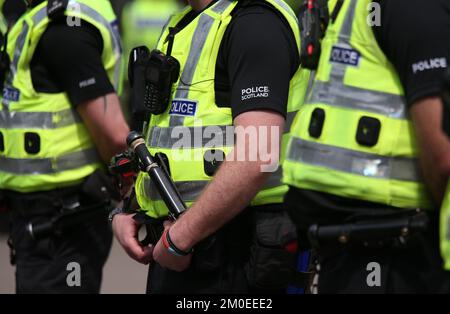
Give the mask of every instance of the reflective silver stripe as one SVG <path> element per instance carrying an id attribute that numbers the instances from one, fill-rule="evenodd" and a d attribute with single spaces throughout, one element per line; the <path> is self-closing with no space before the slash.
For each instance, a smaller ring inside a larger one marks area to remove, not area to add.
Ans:
<path id="1" fill-rule="evenodd" d="M 446 238 L 449 242 L 450 240 L 450 216 L 448 216 L 447 219 L 447 227 Z"/>
<path id="2" fill-rule="evenodd" d="M 230 147 L 234 146 L 234 126 L 214 126 L 192 127 L 179 126 L 169 127 L 162 127 L 154 126 L 149 129 L 149 136 L 147 141 L 147 145 L 154 148 L 173 149 L 176 144 L 178 147 L 183 144 L 183 148 L 221 147 Z M 284 133 L 289 133 L 291 127 L 297 113 L 297 111 L 287 113 L 284 131 Z"/>
<path id="3" fill-rule="evenodd" d="M 154 148 L 173 149 L 176 144 L 180 149 L 183 144 L 183 148 L 222 147 L 232 147 L 234 144 L 234 126 L 217 126 L 193 127 L 175 126 L 177 127 L 169 127 L 165 128 L 161 127 L 153 127 L 149 130 L 150 134 L 147 145 Z"/>
<path id="4" fill-rule="evenodd" d="M 345 42 L 349 43 L 351 38 L 353 25 L 354 17 L 356 12 L 356 8 L 358 0 L 350 0 L 349 8 L 348 8 L 346 16 L 340 32 L 340 39 L 345 41 Z"/>
<path id="5" fill-rule="evenodd" d="M 180 181 L 174 183 L 180 193 L 183 200 L 187 202 L 192 202 L 196 200 L 211 181 Z M 162 199 L 158 192 L 156 187 L 153 183 L 149 178 L 145 178 L 144 183 L 144 188 L 148 198 L 157 201 Z M 282 185 L 281 181 L 282 175 L 282 170 L 280 166 L 277 171 L 273 173 L 265 184 L 263 188 L 264 189 L 274 188 Z"/>
<path id="6" fill-rule="evenodd" d="M 352 49 L 350 42 L 351 37 L 352 33 L 352 28 L 357 4 L 357 0 L 349 0 L 350 3 L 348 8 L 346 14 L 342 27 L 339 34 L 339 40 L 338 44 L 347 48 Z M 342 85 L 343 87 L 344 83 L 344 79 L 345 73 L 347 69 L 347 65 L 340 63 L 331 63 L 331 71 L 329 81 L 333 81 Z M 314 89 L 315 92 L 318 89 Z"/>
<path id="7" fill-rule="evenodd" d="M 182 199 L 186 202 L 191 202 L 195 201 L 210 181 L 180 181 L 174 183 L 180 193 Z M 150 179 L 146 178 L 144 182 L 144 188 L 147 195 L 150 199 L 155 200 L 163 200 L 158 192 L 156 187 Z"/>
<path id="8" fill-rule="evenodd" d="M 405 181 L 420 182 L 421 177 L 417 159 L 395 157 L 388 157 L 372 154 L 350 150 L 307 141 L 297 138 L 293 138 L 287 159 L 293 161 L 326 168 L 367 177 Z"/>
<path id="9" fill-rule="evenodd" d="M 68 170 L 76 169 L 86 165 L 99 162 L 99 159 L 95 148 L 88 149 L 72 153 L 56 158 L 51 158 L 35 159 L 31 158 L 27 159 L 17 159 L 0 156 L 0 171 L 2 172 L 11 173 L 19 175 L 28 175 L 51 174 Z"/>
<path id="10" fill-rule="evenodd" d="M 282 177 L 283 173 L 281 164 L 275 172 L 273 172 L 264 185 L 262 189 L 268 189 L 278 187 L 282 185 Z"/>
<path id="11" fill-rule="evenodd" d="M 157 45 L 159 45 L 163 35 L 165 34 L 169 25 L 171 21 L 175 16 L 175 14 L 174 14 L 170 16 L 166 21 L 159 36 L 157 43 Z"/>
<path id="12" fill-rule="evenodd" d="M 199 60 L 207 39 L 215 20 L 210 16 L 206 14 L 202 14 L 199 19 L 199 21 L 193 36 L 191 46 L 187 60 L 184 66 L 179 85 L 174 98 L 181 99 L 188 99 L 190 86 L 192 85 L 195 72 L 197 68 Z M 233 2 L 228 0 L 220 0 L 212 9 L 214 12 L 219 14 L 224 12 Z M 174 126 L 183 125 L 185 117 L 181 116 L 170 116 L 170 126 Z"/>
<path id="13" fill-rule="evenodd" d="M 117 92 L 120 85 L 121 67 L 122 58 L 121 57 L 121 51 L 120 36 L 118 32 L 101 14 L 90 7 L 82 3 L 78 2 L 74 0 L 70 0 L 67 9 L 68 11 L 72 11 L 76 13 L 81 13 L 91 18 L 103 25 L 109 31 L 111 39 L 112 45 L 113 50 L 116 57 L 116 62 L 114 70 L 114 80 L 113 84 Z M 47 16 L 47 9 L 48 8 L 44 7 L 33 15 L 33 22 L 37 24 L 43 21 Z M 81 8 L 81 12 L 76 11 Z"/>
<path id="14" fill-rule="evenodd" d="M 16 41 L 16 44 L 12 61 L 10 67 L 10 71 L 7 78 L 6 82 L 6 86 L 12 86 L 15 75 L 16 77 L 18 65 L 20 60 L 21 54 L 24 47 L 29 28 L 28 24 L 25 22 L 23 22 L 23 28 L 18 37 Z M 5 98 L 3 102 L 6 106 L 8 102 Z"/>
<path id="15" fill-rule="evenodd" d="M 335 106 L 353 109 L 371 112 L 387 116 L 392 118 L 403 119 L 407 119 L 407 112 L 405 104 L 405 98 L 401 96 L 392 94 L 375 91 L 371 91 L 345 85 L 340 82 L 333 80 L 329 82 L 324 82 L 316 81 L 313 94 L 307 102 L 309 104 L 315 104 L 319 103 L 328 104 Z"/>
<path id="16" fill-rule="evenodd" d="M 47 7 L 44 7 L 39 10 L 39 11 L 35 13 L 32 19 L 34 24 L 37 24 L 43 21 L 47 16 Z"/>
<path id="17" fill-rule="evenodd" d="M 308 97 L 312 90 L 314 86 L 315 79 L 317 74 L 316 70 L 312 70 L 310 73 L 309 79 L 306 91 L 306 97 Z"/>
<path id="18" fill-rule="evenodd" d="M 20 112 L 0 111 L 0 128 L 9 129 L 17 128 L 38 129 L 52 129 L 66 126 L 81 122 L 81 119 L 75 109 L 68 109 L 57 112 Z"/>
<path id="19" fill-rule="evenodd" d="M 191 46 L 188 57 L 182 72 L 181 76 L 180 83 L 176 92 L 175 98 L 188 99 L 189 88 L 192 83 L 193 77 L 199 61 L 201 53 L 203 49 L 212 26 L 215 20 L 210 16 L 206 14 L 202 14 L 199 21 L 196 29 L 193 36 Z"/>
<path id="20" fill-rule="evenodd" d="M 211 29 L 214 22 L 214 19 L 210 16 L 206 14 L 202 14 L 199 21 L 196 29 L 194 33 L 188 57 L 183 69 L 181 76 L 179 85 L 174 98 L 181 99 L 188 99 L 190 86 L 192 85 L 193 81 L 194 74 L 196 69 L 203 49 L 205 45 L 206 41 Z M 176 126 L 183 125 L 185 117 L 181 116 L 170 116 L 170 126 Z"/>

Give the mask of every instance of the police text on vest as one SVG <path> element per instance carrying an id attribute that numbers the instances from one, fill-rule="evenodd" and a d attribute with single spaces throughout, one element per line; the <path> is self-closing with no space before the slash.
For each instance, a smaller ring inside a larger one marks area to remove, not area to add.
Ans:
<path id="1" fill-rule="evenodd" d="M 336 46 L 334 46 L 331 53 L 330 62 L 339 63 L 351 66 L 355 66 L 355 67 L 359 66 L 360 54 L 357 50 L 344 48 Z"/>
<path id="2" fill-rule="evenodd" d="M 422 72 L 430 70 L 438 69 L 443 68 L 443 69 L 447 68 L 447 59 L 445 58 L 433 58 L 431 59 L 422 61 L 415 63 L 412 65 L 413 73 L 415 74 L 418 72 Z"/>

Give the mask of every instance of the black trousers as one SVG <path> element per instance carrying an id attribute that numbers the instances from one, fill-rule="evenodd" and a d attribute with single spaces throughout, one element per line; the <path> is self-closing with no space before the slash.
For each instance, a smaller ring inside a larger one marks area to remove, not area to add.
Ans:
<path id="1" fill-rule="evenodd" d="M 293 225 L 280 204 L 249 208 L 215 234 L 213 242 L 209 242 L 207 248 L 202 247 L 196 248 L 191 265 L 185 272 L 176 272 L 165 269 L 155 263 L 150 266 L 147 284 L 147 293 L 158 294 L 249 294 L 276 294 L 285 293 L 291 273 L 295 265 L 295 253 L 290 253 L 283 249 L 285 240 L 289 241 L 288 234 L 291 230 L 295 238 L 295 229 Z"/>
<path id="2" fill-rule="evenodd" d="M 375 293 L 450 293 L 450 272 L 444 271 L 439 249 L 439 226 L 438 211 L 429 212 L 430 223 L 428 231 L 412 236 L 404 246 L 399 247 L 367 248 L 359 246 L 351 247 L 341 247 L 337 241 L 334 245 L 322 246 L 318 251 L 317 259 L 320 265 L 317 289 L 319 294 L 356 293 L 370 294 Z M 308 226 L 315 223 L 321 225 L 342 224 L 355 212 L 332 210 L 328 203 L 317 202 L 312 198 L 307 198 L 308 194 L 302 194 L 303 202 L 298 201 L 299 191 L 291 188 L 285 199 L 285 203 L 298 228 L 302 246 L 306 247 Z M 329 197 L 328 201 L 333 200 L 333 204 L 338 204 L 334 197 Z M 377 212 L 381 209 L 373 209 L 372 213 Z M 344 203 L 345 199 L 338 202 Z"/>
<path id="3" fill-rule="evenodd" d="M 332 254 L 319 256 L 320 268 L 318 282 L 318 293 L 323 294 L 349 293 L 378 294 L 403 294 L 430 293 L 446 294 L 450 293 L 450 273 L 443 270 L 436 239 L 427 234 L 418 236 L 411 241 L 406 248 L 394 248 L 376 249 L 356 248 L 344 250 Z"/>
<path id="4" fill-rule="evenodd" d="M 59 233 L 37 240 L 30 237 L 26 230 L 28 223 L 36 223 L 48 220 L 60 210 L 62 199 L 68 197 L 72 199 L 79 197 L 80 201 L 86 205 L 90 201 L 83 200 L 83 196 L 76 191 L 71 189 L 32 194 L 8 195 L 7 199 L 10 211 L 10 240 L 13 250 L 13 261 L 16 266 L 16 293 L 99 293 L 102 279 L 102 269 L 107 258 L 112 244 L 112 233 L 107 218 L 106 209 L 104 214 L 97 215 L 90 219 L 66 228 Z"/>

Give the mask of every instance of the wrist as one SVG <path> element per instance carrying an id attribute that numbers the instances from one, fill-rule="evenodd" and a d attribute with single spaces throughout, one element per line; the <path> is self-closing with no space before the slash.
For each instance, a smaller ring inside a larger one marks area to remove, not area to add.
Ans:
<path id="1" fill-rule="evenodd" d="M 198 240 L 197 242 L 191 233 L 187 232 L 187 228 L 184 225 L 182 220 L 180 218 L 170 229 L 170 237 L 174 244 L 180 249 L 184 251 L 188 251 L 194 247 L 197 244 Z"/>
<path id="2" fill-rule="evenodd" d="M 185 250 L 180 248 L 175 244 L 171 238 L 169 231 L 170 231 L 170 228 L 166 228 L 162 236 L 162 242 L 165 248 L 172 254 L 179 257 L 184 257 L 189 255 L 193 253 L 193 249 Z"/>

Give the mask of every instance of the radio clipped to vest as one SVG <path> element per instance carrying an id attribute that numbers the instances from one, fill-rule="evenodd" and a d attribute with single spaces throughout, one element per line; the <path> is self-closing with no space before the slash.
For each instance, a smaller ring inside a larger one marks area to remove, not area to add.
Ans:
<path id="1" fill-rule="evenodd" d="M 302 41 L 301 48 L 301 63 L 303 67 L 312 70 L 317 70 L 321 52 L 321 41 L 323 38 L 329 22 L 329 18 L 328 5 L 326 0 L 305 0 L 301 7 L 299 15 L 299 21 Z"/>
<path id="2" fill-rule="evenodd" d="M 136 121 L 144 122 L 148 122 L 150 115 L 158 115 L 163 113 L 167 110 L 172 92 L 172 85 L 177 82 L 180 74 L 180 64 L 175 58 L 165 54 L 158 50 L 149 51 L 148 47 L 143 46 L 132 49 L 129 61 L 129 80 L 131 88 L 131 112 Z"/>

